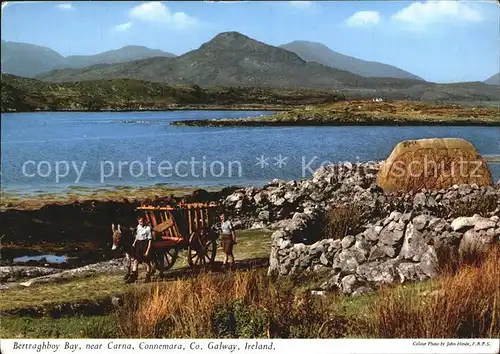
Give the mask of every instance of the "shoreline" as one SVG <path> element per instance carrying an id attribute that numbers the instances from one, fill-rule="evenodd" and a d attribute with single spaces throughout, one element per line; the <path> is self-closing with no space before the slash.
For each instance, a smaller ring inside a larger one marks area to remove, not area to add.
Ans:
<path id="1" fill-rule="evenodd" d="M 169 125 L 178 126 L 214 127 L 292 127 L 315 126 L 350 126 L 354 127 L 358 126 L 455 126 L 459 127 L 480 126 L 500 126 L 500 121 L 465 120 L 441 120 L 431 121 L 423 119 L 419 120 L 400 121 L 387 118 L 380 120 L 359 120 L 355 121 L 343 120 L 332 121 L 332 120 L 323 121 L 319 120 L 306 120 L 282 121 L 246 120 L 242 119 L 238 120 L 203 120 L 173 121 Z"/>
<path id="2" fill-rule="evenodd" d="M 95 110 L 83 109 L 74 109 L 70 108 L 66 109 L 56 109 L 58 110 L 48 109 L 22 110 L 6 110 L 1 112 L 2 114 L 7 113 L 37 113 L 41 112 L 46 113 L 74 112 L 95 113 L 103 113 L 115 112 L 119 113 L 128 112 L 159 112 L 182 111 L 246 111 L 285 111 L 301 107 L 306 105 L 262 105 L 254 104 L 247 106 L 243 104 L 239 105 L 234 105 L 228 106 L 224 105 L 220 106 L 216 105 L 184 105 L 176 107 L 154 108 L 147 108 L 143 109 L 133 108 L 115 108 Z"/>

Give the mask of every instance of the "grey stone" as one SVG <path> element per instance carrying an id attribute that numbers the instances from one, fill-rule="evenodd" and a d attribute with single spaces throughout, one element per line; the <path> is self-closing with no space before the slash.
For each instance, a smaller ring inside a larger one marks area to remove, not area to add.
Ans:
<path id="1" fill-rule="evenodd" d="M 368 255 L 370 251 L 370 245 L 362 238 L 358 239 L 357 239 L 353 247 L 354 248 L 364 255 L 365 257 L 368 256 Z"/>
<path id="2" fill-rule="evenodd" d="M 340 269 L 344 271 L 351 272 L 355 271 L 359 264 L 365 261 L 366 257 L 360 252 L 354 249 L 344 249 L 334 257 L 332 268 L 336 269 Z"/>
<path id="3" fill-rule="evenodd" d="M 420 214 L 422 215 L 419 215 L 414 218 L 413 218 L 412 222 L 415 228 L 420 231 L 424 229 L 426 226 L 428 221 L 428 217 L 426 215 Z"/>
<path id="4" fill-rule="evenodd" d="M 260 205 L 264 203 L 267 199 L 267 194 L 265 192 L 262 192 L 255 194 L 253 197 L 254 202 L 258 205 Z"/>
<path id="5" fill-rule="evenodd" d="M 325 253 L 322 253 L 320 257 L 320 260 L 321 264 L 325 265 L 326 266 L 330 264 L 331 263 L 329 259 L 327 258 Z"/>
<path id="6" fill-rule="evenodd" d="M 471 217 L 459 217 L 453 220 L 451 224 L 451 226 L 454 231 L 458 231 L 465 228 L 472 227 L 476 224 L 476 222 L 480 221 L 485 218 L 483 218 L 476 214 L 477 215 L 475 215 Z M 487 219 L 486 219 L 484 220 L 491 221 Z"/>
<path id="7" fill-rule="evenodd" d="M 327 280 L 320 285 L 320 288 L 324 290 L 336 290 L 340 289 L 340 280 L 339 282 L 340 275 L 341 274 L 337 273 Z"/>
<path id="8" fill-rule="evenodd" d="M 433 218 L 429 223 L 428 228 L 432 230 L 437 232 L 441 232 L 447 229 L 449 226 L 447 222 L 445 220 L 437 218 Z"/>
<path id="9" fill-rule="evenodd" d="M 364 233 L 365 237 L 369 240 L 374 241 L 378 240 L 381 230 L 383 229 L 382 226 L 374 226 L 365 230 Z"/>
<path id="10" fill-rule="evenodd" d="M 396 230 L 392 231 L 390 230 L 386 227 L 381 231 L 380 236 L 379 238 L 381 242 L 387 245 L 393 245 L 398 244 L 401 239 L 402 239 L 404 235 L 404 231 L 402 230 Z"/>
<path id="11" fill-rule="evenodd" d="M 270 212 L 268 211 L 261 211 L 258 216 L 258 219 L 262 221 L 268 221 L 270 218 Z"/>
<path id="12" fill-rule="evenodd" d="M 344 294 L 350 294 L 354 291 L 354 287 L 357 281 L 356 276 L 352 274 L 344 277 L 341 281 L 341 289 Z"/>
<path id="13" fill-rule="evenodd" d="M 430 278 L 435 278 L 438 274 L 439 264 L 437 255 L 433 247 L 427 246 L 426 252 L 422 255 L 421 260 L 419 264 L 420 268 L 425 275 Z"/>
<path id="14" fill-rule="evenodd" d="M 483 254 L 487 252 L 495 241 L 495 236 L 490 233 L 489 235 L 484 231 L 479 231 L 471 229 L 464 233 L 463 237 L 460 243 L 459 250 L 459 254 L 463 257 L 467 255 Z"/>
<path id="15" fill-rule="evenodd" d="M 405 259 L 411 259 L 414 261 L 420 261 L 420 257 L 423 255 L 427 248 L 427 243 L 424 237 L 423 233 L 417 230 L 413 223 L 410 223 L 407 228 L 405 234 L 405 238 L 400 252 L 400 256 Z"/>
<path id="16" fill-rule="evenodd" d="M 266 227 L 266 224 L 264 222 L 260 221 L 261 222 L 257 222 L 253 223 L 251 227 L 249 228 L 252 229 L 262 229 Z"/>
<path id="17" fill-rule="evenodd" d="M 369 263 L 365 263 L 359 266 L 356 271 L 357 274 L 369 282 L 374 282 L 387 284 L 391 284 L 400 281 L 396 268 L 393 262 L 377 263 L 379 262 L 373 262 Z"/>
<path id="18" fill-rule="evenodd" d="M 393 211 L 389 216 L 389 220 L 392 221 L 398 222 L 400 219 L 402 215 L 403 214 L 397 211 Z"/>
<path id="19" fill-rule="evenodd" d="M 344 237 L 341 242 L 342 242 L 342 248 L 346 249 L 347 248 L 351 246 L 354 242 L 355 241 L 355 237 L 351 235 L 347 235 L 349 236 Z"/>
<path id="20" fill-rule="evenodd" d="M 240 192 L 236 192 L 230 195 L 226 198 L 226 201 L 230 203 L 235 203 L 240 200 L 241 200 L 246 196 L 242 193 Z"/>
<path id="21" fill-rule="evenodd" d="M 436 200 L 431 196 L 429 196 L 428 198 L 427 196 L 426 206 L 430 208 L 436 207 L 438 204 Z"/>
<path id="22" fill-rule="evenodd" d="M 311 271 L 314 273 L 327 273 L 331 271 L 331 268 L 323 265 L 321 264 L 316 264 L 311 267 Z"/>
<path id="23" fill-rule="evenodd" d="M 417 193 L 414 198 L 413 203 L 416 206 L 425 206 L 426 204 L 426 197 L 424 193 Z"/>
<path id="24" fill-rule="evenodd" d="M 496 225 L 496 223 L 494 221 L 490 220 L 483 220 L 485 219 L 475 222 L 474 226 L 474 230 L 478 231 L 483 230 L 490 228 L 494 228 Z"/>
<path id="25" fill-rule="evenodd" d="M 354 297 L 363 295 L 375 292 L 369 287 L 365 286 L 361 286 L 359 287 L 350 295 Z"/>

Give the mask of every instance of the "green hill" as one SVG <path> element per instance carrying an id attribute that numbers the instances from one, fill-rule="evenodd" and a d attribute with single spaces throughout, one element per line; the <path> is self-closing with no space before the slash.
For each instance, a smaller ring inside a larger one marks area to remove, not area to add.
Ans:
<path id="1" fill-rule="evenodd" d="M 187 106 L 214 108 L 231 108 L 235 104 L 249 109 L 253 105 L 259 108 L 315 104 L 340 100 L 344 98 L 342 94 L 331 90 L 295 89 L 279 89 L 215 87 L 203 89 L 198 86 L 178 85 L 169 85 L 129 79 L 122 79 L 87 81 L 67 83 L 48 83 L 33 79 L 1 74 L 1 112 L 47 110 L 53 111 L 64 110 L 129 110 L 152 109 L 169 109 Z"/>

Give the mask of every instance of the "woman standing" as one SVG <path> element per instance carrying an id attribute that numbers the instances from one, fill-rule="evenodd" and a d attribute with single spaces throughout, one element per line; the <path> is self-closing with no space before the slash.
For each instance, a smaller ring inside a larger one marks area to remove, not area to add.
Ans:
<path id="1" fill-rule="evenodd" d="M 145 281 L 147 282 L 150 281 L 152 268 L 150 254 L 151 249 L 152 245 L 152 231 L 150 226 L 146 225 L 144 217 L 138 217 L 138 224 L 134 242 L 132 243 L 133 255 L 132 272 L 131 276 L 126 282 L 133 282 L 137 279 L 138 275 L 138 263 L 145 263 L 147 272 Z"/>
<path id="2" fill-rule="evenodd" d="M 233 226 L 230 220 L 226 220 L 225 215 L 221 214 L 220 216 L 223 245 L 225 256 L 223 264 L 225 268 L 228 264 L 232 268 L 234 265 L 233 245 L 237 244 L 236 237 Z"/>

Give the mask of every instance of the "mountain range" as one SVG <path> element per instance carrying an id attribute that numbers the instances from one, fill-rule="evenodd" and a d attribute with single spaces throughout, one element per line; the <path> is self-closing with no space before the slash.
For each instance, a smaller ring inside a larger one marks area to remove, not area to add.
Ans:
<path id="1" fill-rule="evenodd" d="M 153 57 L 172 57 L 176 55 L 156 49 L 152 49 L 142 46 L 128 46 L 118 49 L 108 51 L 94 55 L 82 55 L 65 57 L 53 50 L 46 47 L 25 43 L 10 42 L 1 40 L 1 72 L 25 77 L 34 77 L 40 74 L 54 69 L 67 68 L 80 68 L 92 65 L 101 64 L 111 64 L 143 59 Z"/>
<path id="2" fill-rule="evenodd" d="M 422 78 L 396 67 L 389 65 L 371 61 L 366 61 L 339 53 L 332 50 L 321 43 L 305 41 L 295 41 L 288 43 L 280 46 L 280 47 L 293 52 L 300 56 L 304 60 L 308 62 L 314 62 L 339 69 L 351 72 L 364 77 L 383 77 L 398 78 L 420 80 L 424 81 Z"/>
<path id="3" fill-rule="evenodd" d="M 447 87 L 451 89 L 451 95 L 458 87 L 487 92 L 488 98 L 492 93 L 482 83 L 462 83 L 445 86 L 426 82 L 421 78 L 396 67 L 381 63 L 365 61 L 338 53 L 319 43 L 300 41 L 293 42 L 276 47 L 255 40 L 237 32 L 226 32 L 219 34 L 196 49 L 179 56 L 170 53 L 138 46 L 130 46 L 90 56 L 76 56 L 64 57 L 48 48 L 27 44 L 2 41 L 2 72 L 27 77 L 32 77 L 49 82 L 65 82 L 124 78 L 171 84 L 196 85 L 205 87 L 218 86 L 247 87 L 270 87 L 347 89 L 351 88 L 364 90 L 368 96 L 374 94 L 369 90 L 394 89 L 415 90 L 419 92 L 423 89 L 441 90 Z M 493 77 L 488 83 L 495 82 Z"/>
<path id="4" fill-rule="evenodd" d="M 313 62 L 307 62 L 293 52 L 257 41 L 237 32 L 226 32 L 218 35 L 195 50 L 174 58 L 158 57 L 110 65 L 103 64 L 77 69 L 60 69 L 40 74 L 36 78 L 51 82 L 60 82 L 105 79 L 127 78 L 172 84 L 196 84 L 204 87 L 215 86 L 315 88 L 330 88 L 339 89 L 347 87 L 359 87 L 368 88 L 385 87 L 404 88 L 423 82 L 419 80 L 384 78 L 367 78 L 352 73 Z"/>

